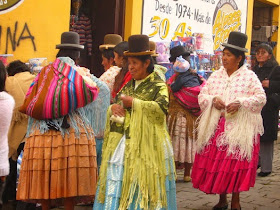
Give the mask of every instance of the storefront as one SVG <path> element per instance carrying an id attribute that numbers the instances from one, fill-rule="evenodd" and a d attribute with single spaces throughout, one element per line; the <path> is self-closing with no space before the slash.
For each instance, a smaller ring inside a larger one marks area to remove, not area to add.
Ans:
<path id="1" fill-rule="evenodd" d="M 278 32 L 280 14 L 279 7 L 279 0 L 202 0 L 196 1 L 172 0 L 146 0 L 140 1 L 136 0 L 132 0 L 126 2 L 128 10 L 126 10 L 125 38 L 133 34 L 141 33 L 149 35 L 153 41 L 167 41 L 176 40 L 176 36 L 188 36 L 194 34 L 204 34 L 204 41 L 203 46 L 205 51 L 210 53 L 220 48 L 220 44 L 225 41 L 230 31 L 235 30 L 248 34 L 248 41 L 246 46 L 251 54 L 251 44 L 252 40 L 255 36 L 255 32 L 253 28 L 256 17 L 262 17 L 266 18 L 264 14 L 260 15 L 260 12 L 264 13 L 264 6 L 271 8 L 265 13 L 271 15 L 269 23 L 265 22 L 260 26 L 271 26 L 271 31 L 268 41 L 275 42 L 275 51 L 278 62 L 280 60 L 280 46 L 277 42 L 280 35 Z"/>
<path id="2" fill-rule="evenodd" d="M 81 59 L 82 65 L 89 67 L 98 77 L 103 71 L 101 64 L 101 56 L 98 47 L 103 41 L 105 34 L 112 33 L 116 33 L 122 35 L 126 41 L 130 35 L 142 33 L 150 36 L 151 40 L 156 41 L 169 41 L 174 40 L 178 37 L 185 37 L 195 34 L 198 36 L 203 33 L 204 40 L 201 45 L 204 51 L 211 53 L 220 48 L 220 44 L 225 41 L 230 31 L 237 30 L 246 33 L 248 36 L 247 48 L 253 52 L 251 44 L 254 46 L 256 35 L 256 29 L 264 26 L 267 30 L 272 29 L 269 33 L 267 41 L 275 43 L 275 51 L 278 62 L 280 59 L 280 45 L 276 43 L 280 37 L 278 30 L 280 15 L 279 4 L 279 0 L 200 0 L 196 1 L 186 0 L 79 0 L 42 1 L 30 0 L 0 0 L 0 54 L 14 54 L 9 60 L 14 60 L 19 59 L 27 63 L 30 58 L 42 57 L 46 57 L 49 62 L 53 60 L 57 52 L 55 45 L 60 42 L 60 36 L 62 32 L 67 31 L 71 28 L 71 24 L 78 19 L 73 16 L 73 3 L 78 1 L 82 3 L 78 16 L 85 11 L 85 14 L 90 21 L 92 46 L 90 54 L 88 48 L 84 51 Z"/>
<path id="3" fill-rule="evenodd" d="M 86 25 L 90 27 L 89 34 L 81 39 L 86 39 L 84 44 L 86 49 L 82 52 L 81 65 L 88 67 L 98 76 L 104 71 L 101 65 L 101 57 L 98 46 L 103 43 L 104 36 L 108 33 L 116 33 L 123 36 L 124 28 L 124 11 L 125 5 L 124 0 L 69 0 L 49 1 L 27 0 L 0 0 L 0 54 L 8 54 L 13 56 L 9 57 L 8 61 L 20 59 L 24 62 L 29 62 L 29 59 L 36 58 L 47 58 L 48 63 L 53 61 L 58 51 L 55 47 L 60 41 L 61 32 L 73 30 L 73 25 L 77 22 L 82 25 L 80 28 L 76 28 L 78 33 L 84 26 L 84 19 L 80 18 L 83 14 L 88 22 Z M 74 18 L 73 7 L 77 6 L 78 2 L 78 12 Z"/>

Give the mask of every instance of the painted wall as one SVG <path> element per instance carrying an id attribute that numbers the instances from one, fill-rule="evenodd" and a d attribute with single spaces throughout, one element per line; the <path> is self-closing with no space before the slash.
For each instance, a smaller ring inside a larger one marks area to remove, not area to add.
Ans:
<path id="1" fill-rule="evenodd" d="M 142 0 L 126 0 L 125 15 L 125 27 L 124 40 L 126 40 L 127 42 L 128 37 L 132 35 L 139 34 L 141 33 L 142 17 L 142 10 L 143 4 Z"/>
<path id="2" fill-rule="evenodd" d="M 247 43 L 246 45 L 247 50 L 248 48 L 248 53 L 246 54 L 250 54 L 251 45 L 252 31 L 253 14 L 253 10 L 254 0 L 248 0 L 247 17 L 247 22 L 246 33 L 248 37 Z"/>
<path id="3" fill-rule="evenodd" d="M 70 8 L 70 0 L 23 0 L 16 8 L 3 14 L 3 11 L 0 11 L 0 54 L 13 54 L 12 60 L 20 59 L 26 63 L 30 58 L 41 57 L 47 57 L 49 62 L 55 58 L 57 51 L 54 46 L 60 43 L 60 37 L 62 32 L 69 30 Z M 8 2 L 13 0 L 4 0 Z"/>

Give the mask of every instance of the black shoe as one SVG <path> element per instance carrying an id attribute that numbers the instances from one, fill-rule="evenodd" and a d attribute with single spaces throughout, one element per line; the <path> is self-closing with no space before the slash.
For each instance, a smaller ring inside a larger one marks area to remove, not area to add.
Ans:
<path id="1" fill-rule="evenodd" d="M 271 172 L 261 172 L 257 174 L 259 175 L 257 176 L 264 177 L 265 177 L 271 174 Z"/>
<path id="2" fill-rule="evenodd" d="M 215 206 L 211 209 L 214 210 L 227 210 L 228 208 L 228 204 L 224 205 L 226 206 L 218 207 Z"/>
<path id="3" fill-rule="evenodd" d="M 240 205 L 240 209 L 233 208 L 235 209 L 231 208 L 231 210 L 241 210 L 241 206 Z"/>

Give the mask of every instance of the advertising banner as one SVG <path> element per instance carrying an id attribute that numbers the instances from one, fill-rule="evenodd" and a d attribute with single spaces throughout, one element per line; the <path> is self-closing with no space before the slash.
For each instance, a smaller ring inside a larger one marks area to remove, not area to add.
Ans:
<path id="1" fill-rule="evenodd" d="M 215 50 L 219 50 L 222 43 L 226 42 L 229 34 L 232 31 L 239 31 L 244 33 L 246 32 L 247 12 L 247 8 L 248 0 L 143 0 L 142 30 L 142 34 L 145 34 L 149 36 L 151 40 L 158 42 L 176 40 L 177 37 L 182 37 L 191 36 L 195 33 L 202 33 L 204 42 L 204 51 L 211 53 Z"/>

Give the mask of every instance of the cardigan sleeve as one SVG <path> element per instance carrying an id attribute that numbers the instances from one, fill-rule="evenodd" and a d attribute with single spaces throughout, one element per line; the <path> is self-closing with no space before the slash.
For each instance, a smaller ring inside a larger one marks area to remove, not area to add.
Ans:
<path id="1" fill-rule="evenodd" d="M 277 67 L 273 73 L 271 78 L 269 82 L 269 88 L 266 89 L 267 93 L 280 93 L 280 67 Z"/>
<path id="2" fill-rule="evenodd" d="M 9 166 L 9 159 L 8 155 L 9 151 L 8 140 L 8 132 L 12 117 L 15 102 L 12 96 L 3 91 L 4 92 L 0 92 L 0 108 L 1 106 L 0 113 L 0 117 L 1 121 L 0 126 L 0 171 L 0 177 L 8 175 L 10 167 Z"/>
<path id="3" fill-rule="evenodd" d="M 241 97 L 237 98 L 237 101 L 239 101 L 241 105 L 241 107 L 246 109 L 251 112 L 256 113 L 260 113 L 262 109 L 266 102 L 266 95 L 262 86 L 262 85 L 259 80 L 255 74 L 252 74 L 252 79 L 250 83 L 251 83 L 249 87 L 250 87 L 249 91 L 251 96 L 249 97 Z"/>
<path id="4" fill-rule="evenodd" d="M 198 97 L 198 99 L 199 105 L 202 111 L 206 109 L 208 106 L 212 106 L 212 102 L 215 96 L 210 93 L 211 88 L 212 89 L 211 85 L 215 79 L 213 75 L 216 73 L 214 72 L 208 79 L 206 83 L 203 88 L 202 88 Z"/>

